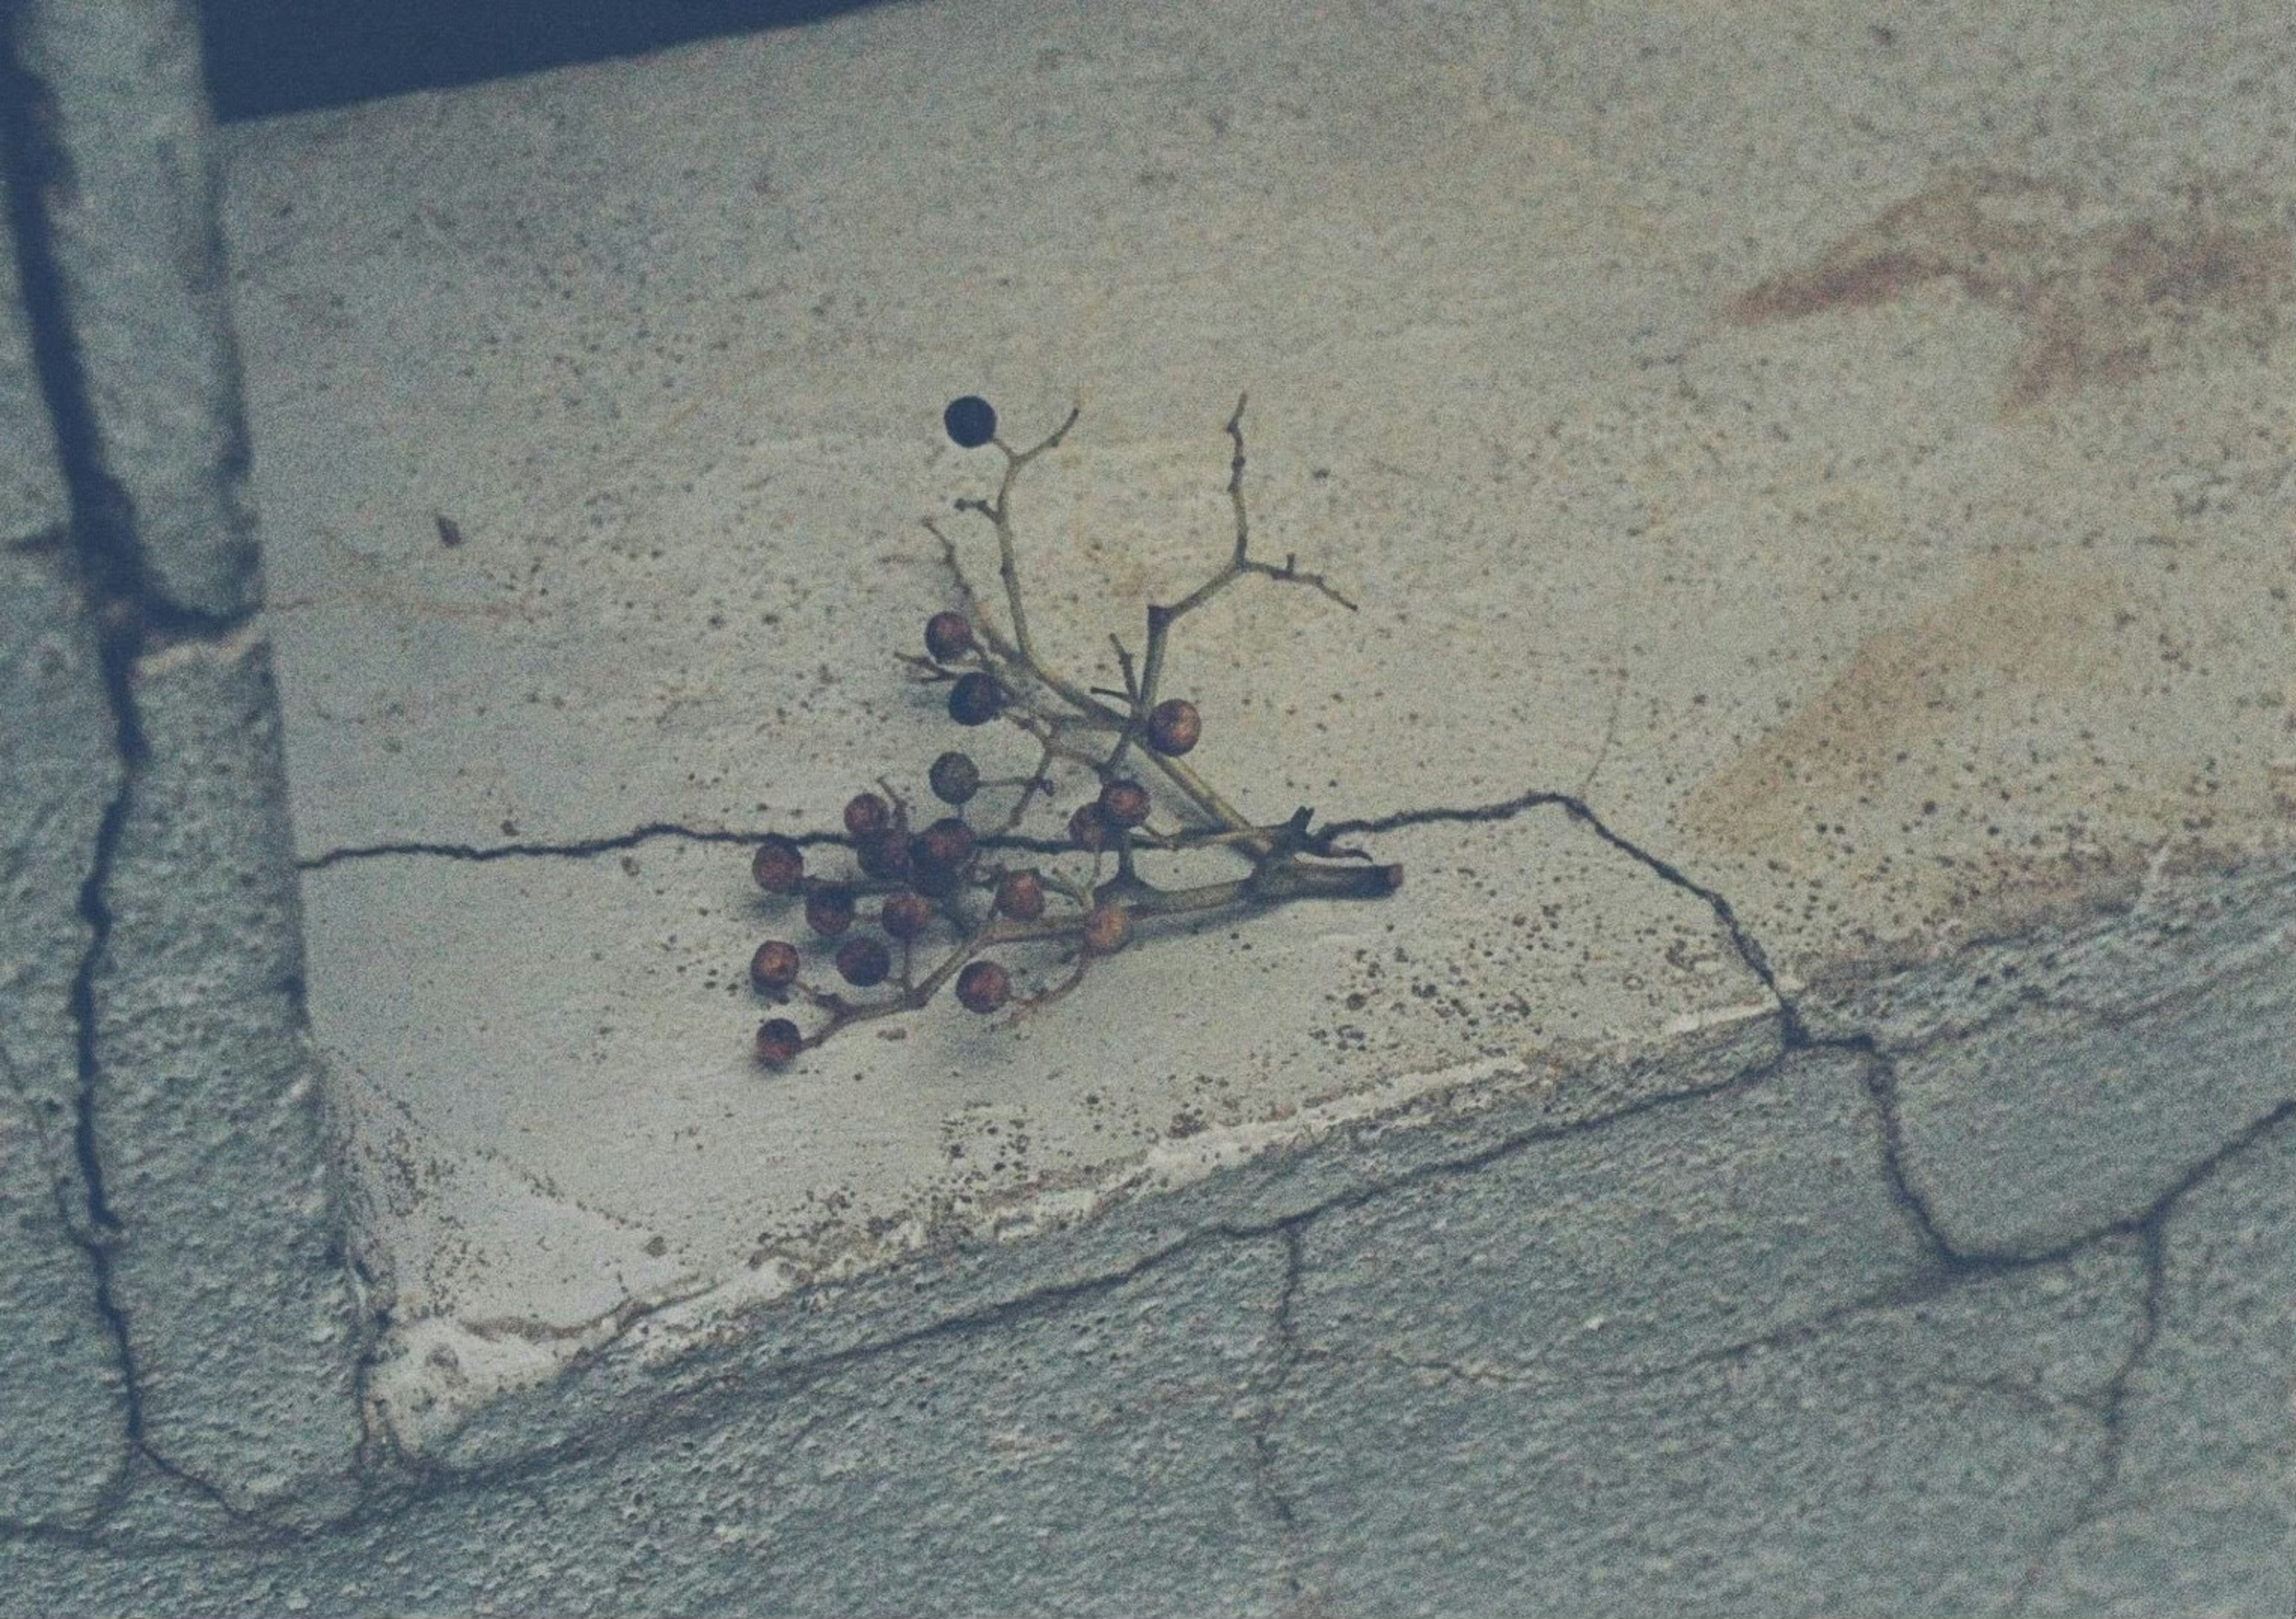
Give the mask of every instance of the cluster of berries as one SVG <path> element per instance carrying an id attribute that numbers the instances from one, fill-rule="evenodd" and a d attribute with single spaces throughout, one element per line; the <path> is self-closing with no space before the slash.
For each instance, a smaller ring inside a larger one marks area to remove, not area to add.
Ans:
<path id="1" fill-rule="evenodd" d="M 922 681 L 947 683 L 947 713 L 962 728 L 1007 719 L 1037 739 L 1042 754 L 1032 774 L 989 781 L 967 752 L 943 751 L 926 773 L 930 792 L 948 812 L 916 828 L 908 804 L 890 788 L 858 793 L 844 806 L 842 836 L 814 839 L 849 849 L 854 869 L 831 877 L 811 874 L 799 840 L 775 835 L 756 848 L 751 874 L 767 895 L 800 900 L 806 925 L 848 988 L 885 992 L 866 1002 L 804 982 L 805 952 L 787 938 L 759 944 L 749 967 L 753 987 L 771 1001 L 801 997 L 827 1015 L 810 1035 L 789 1017 L 770 1017 L 756 1031 L 756 1053 L 767 1065 L 782 1067 L 846 1026 L 923 1007 L 951 980 L 959 1003 L 979 1015 L 1040 1006 L 1073 988 L 1092 963 L 1124 950 L 1142 918 L 1321 896 L 1372 898 L 1398 886 L 1401 868 L 1324 863 L 1368 858 L 1310 832 L 1307 810 L 1274 827 L 1249 824 L 1182 762 L 1202 736 L 1202 717 L 1193 702 L 1154 694 L 1171 622 L 1237 576 L 1255 571 L 1332 591 L 1317 577 L 1250 561 L 1243 548 L 1240 414 L 1228 426 L 1238 445 L 1231 486 L 1239 520 L 1235 554 L 1228 568 L 1175 609 L 1151 606 L 1148 650 L 1139 676 L 1119 643 L 1124 691 L 1078 688 L 1043 665 L 1029 641 L 1018 590 L 1007 502 L 1019 469 L 1064 436 L 1076 416 L 1035 449 L 1016 452 L 995 438 L 995 411 L 971 396 L 948 406 L 944 425 L 964 448 L 995 443 L 1007 459 L 1004 483 L 995 502 L 958 502 L 991 520 L 999 539 L 1013 634 L 1009 639 L 983 616 L 946 538 L 942 542 L 968 608 L 936 612 L 923 626 L 924 658 L 908 659 Z M 1226 847 L 1250 863 L 1250 877 L 1187 888 L 1158 887 L 1137 872 L 1136 850 Z M 1014 836 L 1036 800 L 1054 796 L 1054 768 L 1060 763 L 1080 765 L 1098 778 L 1097 794 L 1075 805 L 1058 840 Z M 1023 995 L 993 948 L 1063 945 L 1073 964 L 1065 977 Z M 1135 748 L 1191 811 L 1166 830 L 1152 827 L 1157 798 L 1124 765 Z M 986 789 L 1018 789 L 1002 821 L 981 831 L 964 817 Z M 1089 856 L 1088 877 L 999 858 L 1014 853 Z M 947 945 L 921 974 L 919 950 Z"/>

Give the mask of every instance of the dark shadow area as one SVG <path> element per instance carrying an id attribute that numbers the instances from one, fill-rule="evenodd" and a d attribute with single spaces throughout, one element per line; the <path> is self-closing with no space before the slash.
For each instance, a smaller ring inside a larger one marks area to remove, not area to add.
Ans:
<path id="1" fill-rule="evenodd" d="M 206 69 L 215 116 L 223 122 L 335 106 L 421 89 L 448 87 L 579 62 L 636 55 L 701 38 L 795 26 L 886 2 L 882 0 L 205 0 L 200 8 Z"/>

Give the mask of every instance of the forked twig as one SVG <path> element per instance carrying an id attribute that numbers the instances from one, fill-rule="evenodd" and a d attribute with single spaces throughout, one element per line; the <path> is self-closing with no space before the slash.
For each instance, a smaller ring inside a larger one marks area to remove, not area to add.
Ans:
<path id="1" fill-rule="evenodd" d="M 1403 869 L 1334 843 L 1304 806 L 1277 823 L 1255 823 L 1186 761 L 1202 724 L 1192 702 L 1162 696 L 1173 626 L 1246 575 L 1308 587 L 1353 612 L 1357 604 L 1288 553 L 1280 567 L 1251 556 L 1241 396 L 1225 427 L 1232 446 L 1227 492 L 1234 518 L 1233 546 L 1221 567 L 1172 604 L 1149 603 L 1140 659 L 1111 636 L 1122 690 L 1086 687 L 1049 665 L 1036 647 L 1021 589 L 1013 495 L 1023 470 L 1062 442 L 1082 414 L 1077 406 L 1048 437 L 1023 450 L 996 436 L 994 412 L 977 398 L 954 402 L 945 421 L 960 446 L 994 446 L 1004 461 L 994 497 L 957 499 L 955 509 L 984 519 L 996 536 L 1005 622 L 1001 627 L 966 574 L 958 546 L 933 520 L 926 521 L 954 580 L 957 606 L 927 624 L 927 656 L 905 658 L 920 683 L 947 686 L 949 714 L 963 725 L 1010 722 L 1037 742 L 1039 760 L 1027 776 L 985 783 L 968 756 L 953 751 L 934 761 L 931 789 L 955 813 L 918 831 L 892 787 L 857 795 L 847 807 L 845 837 L 860 871 L 832 879 L 809 874 L 794 839 L 767 838 L 752 866 L 768 893 L 805 899 L 808 924 L 822 939 L 836 939 L 835 967 L 849 986 L 885 991 L 871 1001 L 804 985 L 797 946 L 769 940 L 751 963 L 755 985 L 770 998 L 801 997 L 826 1017 L 809 1034 L 785 1018 L 769 1018 L 758 1031 L 759 1057 L 778 1067 L 853 1025 L 918 1010 L 954 982 L 957 998 L 973 1011 L 1034 1012 L 1069 995 L 1095 963 L 1125 949 L 1139 924 L 1316 899 L 1381 898 L 1399 887 Z M 1142 852 L 1163 855 L 1227 852 L 1249 869 L 1228 879 L 1174 886 L 1151 881 L 1138 868 Z M 1021 834 L 1033 808 L 1054 797 L 1063 765 L 1093 777 L 1098 796 L 1076 807 L 1057 840 Z M 1070 970 L 1032 991 L 1017 991 L 997 955 L 1057 947 Z M 1152 827 L 1153 795 L 1125 769 L 1136 753 L 1148 761 L 1180 802 L 1179 822 Z M 1014 800 L 985 834 L 975 834 L 961 813 L 984 786 L 1015 788 Z M 1090 858 L 1086 875 L 993 863 L 990 855 L 1019 849 Z M 882 897 L 874 924 L 898 945 L 898 960 L 857 917 L 856 896 Z M 943 953 L 921 977 L 914 972 L 919 947 L 937 937 Z"/>

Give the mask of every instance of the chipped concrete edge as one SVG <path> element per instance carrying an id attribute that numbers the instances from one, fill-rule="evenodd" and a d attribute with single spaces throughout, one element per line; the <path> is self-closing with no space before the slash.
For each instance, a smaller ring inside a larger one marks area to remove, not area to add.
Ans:
<path id="1" fill-rule="evenodd" d="M 2296 1079 L 2184 1149 L 2187 1163 L 2131 1207 L 2104 1210 L 2066 1240 L 2030 1249 L 1956 1246 L 1914 1173 L 1898 1101 L 1896 1051 L 1927 1050 L 1967 1035 L 1965 982 L 1980 973 L 1980 949 L 2072 961 L 2084 1002 L 2102 1019 L 2159 993 L 2159 983 L 2124 981 L 2129 947 L 2172 919 L 2207 946 L 2211 919 L 2226 919 L 2242 937 L 2296 928 L 2296 855 L 2197 863 L 2192 879 L 2098 901 L 2086 932 L 2069 939 L 2055 912 L 2038 912 L 2031 929 L 1854 985 L 1835 977 L 1808 1021 L 1790 979 L 1774 1002 L 1732 1010 L 1643 1050 L 1561 1054 L 1540 1067 L 1488 1060 L 1407 1076 L 1275 1120 L 1200 1133 L 1078 1185 L 1041 1190 L 969 1218 L 937 1210 L 809 1274 L 767 1257 L 750 1276 L 634 1303 L 556 1344 L 468 1341 L 442 1321 L 390 1345 L 368 1379 L 368 1418 L 375 1438 L 415 1473 L 482 1476 L 537 1465 L 602 1427 L 652 1427 L 711 1386 L 785 1377 L 1062 1295 L 1113 1285 L 1202 1241 L 1282 1233 L 1431 1173 L 1468 1173 L 1544 1141 L 1759 1085 L 1798 1059 L 1830 1052 L 1856 1061 L 1883 1142 L 1881 1173 L 1940 1271 L 2041 1262 L 2116 1234 L 2153 1240 L 2170 1210 L 2208 1167 L 2296 1113 Z M 439 1402 L 405 1359 L 443 1347 L 475 1354 L 468 1397 Z M 2237 969 L 2245 954 L 2197 950 L 2185 969 L 2199 980 Z M 1992 1027 L 2015 1028 L 2014 1004 Z"/>

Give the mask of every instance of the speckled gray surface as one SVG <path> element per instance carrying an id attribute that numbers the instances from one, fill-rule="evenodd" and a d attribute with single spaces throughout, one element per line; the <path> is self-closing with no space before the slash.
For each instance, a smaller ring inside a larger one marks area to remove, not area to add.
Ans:
<path id="1" fill-rule="evenodd" d="M 11 1533 L 12 1590 L 86 1590 L 91 1608 L 394 1611 L 2286 1611 L 2295 1599 L 2296 1312 L 2288 1285 L 2292 860 L 2291 39 L 2269 7 L 2124 8 L 2107 20 L 1762 6 L 1712 14 L 1330 6 L 1318 18 L 993 4 L 882 9 L 815 28 L 231 131 L 226 225 L 247 364 L 317 1034 L 328 1059 L 376 1327 L 357 1500 L 316 1535 L 152 1478 L 93 1531 Z M 1077 432 L 1023 488 L 1020 525 L 1040 634 L 1078 666 L 1226 544 L 1221 421 L 1245 388 L 1255 533 L 1349 585 L 1355 616 L 1299 592 L 1238 590 L 1181 637 L 1210 769 L 1271 815 L 1312 801 L 1409 871 L 1398 896 L 1150 943 L 1018 1030 L 931 1015 L 767 1076 L 749 1064 L 743 961 L 768 924 L 743 860 L 758 835 L 822 823 L 881 770 L 913 776 L 947 739 L 894 660 L 950 587 L 918 522 L 985 475 L 935 436 L 940 402 L 978 388 L 1023 440 L 1082 400 Z"/>

